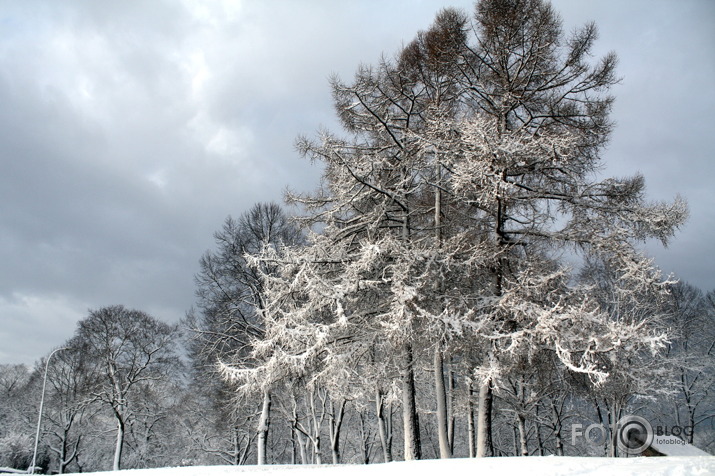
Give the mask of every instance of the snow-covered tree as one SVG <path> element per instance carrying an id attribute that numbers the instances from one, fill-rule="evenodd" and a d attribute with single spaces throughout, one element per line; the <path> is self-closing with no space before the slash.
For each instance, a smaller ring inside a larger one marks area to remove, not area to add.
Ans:
<path id="1" fill-rule="evenodd" d="M 250 365 L 252 343 L 264 337 L 264 325 L 262 317 L 256 310 L 263 305 L 263 284 L 258 273 L 271 273 L 271 267 L 252 268 L 246 264 L 246 255 L 257 254 L 266 246 L 279 251 L 285 246 L 300 244 L 302 238 L 281 207 L 274 203 L 258 203 L 237 219 L 227 218 L 222 229 L 214 234 L 217 249 L 206 252 L 200 261 L 201 270 L 196 276 L 198 313 L 190 312 L 187 324 L 195 334 L 191 347 L 197 377 L 209 388 L 213 390 L 215 396 L 224 400 L 223 406 L 228 409 L 226 418 L 236 419 L 229 407 L 237 405 L 233 390 L 216 381 L 215 370 L 218 362 L 233 365 Z M 266 440 L 270 423 L 271 389 L 267 387 L 261 390 L 260 416 L 257 422 L 257 460 L 260 465 L 266 462 Z"/>
<path id="2" fill-rule="evenodd" d="M 542 348 L 554 351 L 569 370 L 587 373 L 597 382 L 608 376 L 597 367 L 598 355 L 611 351 L 614 344 L 628 340 L 655 345 L 659 340 L 643 330 L 644 323 L 614 324 L 586 291 L 569 286 L 569 269 L 551 263 L 564 250 L 575 250 L 600 256 L 636 287 L 651 287 L 658 281 L 649 261 L 640 255 L 634 242 L 654 237 L 666 243 L 688 213 L 680 198 L 671 203 L 646 203 L 643 178 L 593 180 L 601 164 L 601 153 L 612 128 L 608 116 L 613 98 L 606 93 L 615 82 L 615 54 L 609 54 L 592 66 L 588 63 L 591 48 L 598 34 L 591 23 L 565 39 L 560 20 L 548 3 L 540 0 L 515 1 L 483 0 L 476 5 L 473 40 L 457 62 L 459 73 L 454 80 L 462 86 L 464 107 L 453 118 L 434 118 L 423 137 L 450 170 L 454 193 L 466 204 L 478 210 L 484 229 L 490 232 L 492 284 L 481 292 L 496 299 L 481 319 L 491 328 L 482 333 L 491 340 L 495 363 L 485 367 L 483 385 L 492 386 L 506 354 L 528 354 Z M 488 431 L 485 420 L 479 425 Z"/>
<path id="3" fill-rule="evenodd" d="M 485 455 L 489 446 L 491 392 L 515 367 L 550 352 L 567 371 L 583 374 L 598 385 L 610 376 L 600 365 L 604 356 L 628 349 L 656 351 L 665 340 L 647 321 L 615 321 L 584 286 L 574 286 L 572 270 L 559 262 L 563 253 L 580 252 L 608 263 L 633 293 L 659 291 L 658 273 L 635 246 L 640 239 L 657 238 L 665 244 L 688 214 L 682 199 L 669 203 L 646 203 L 643 177 L 595 180 L 611 128 L 609 88 L 617 82 L 613 53 L 592 65 L 588 61 L 597 30 L 592 23 L 565 38 L 559 18 L 546 1 L 484 0 L 476 4 L 473 28 L 465 15 L 451 9 L 440 12 L 433 26 L 402 50 L 394 61 L 384 59 L 375 67 L 361 67 L 350 85 L 336 79 L 331 82 L 336 110 L 344 128 L 344 136 L 323 132 L 317 140 L 299 139 L 301 153 L 325 166 L 323 185 L 315 194 L 290 198 L 306 208 L 305 224 L 314 228 L 308 246 L 279 254 L 268 248 L 252 261 L 256 268 L 270 264 L 280 272 L 264 275 L 265 298 L 261 309 L 266 335 L 251 346 L 258 365 L 250 370 L 226 366 L 225 373 L 248 387 L 307 373 L 325 381 L 356 382 L 355 371 L 375 371 L 373 355 L 383 364 L 399 364 L 406 459 L 420 458 L 419 423 L 415 402 L 415 348 L 430 349 L 433 356 L 441 456 L 449 456 L 442 368 L 444 350 L 468 344 L 479 349 L 474 375 L 480 382 L 477 455 Z"/>
<path id="4" fill-rule="evenodd" d="M 670 286 L 670 298 L 666 301 L 667 323 L 671 330 L 671 338 L 668 345 L 667 362 L 673 371 L 672 384 L 664 383 L 663 387 L 675 390 L 665 411 L 669 417 L 666 421 L 686 430 L 682 436 L 692 445 L 694 441 L 694 436 L 699 427 L 715 420 L 715 405 L 712 398 L 715 393 L 715 293 L 711 292 L 705 295 L 698 289 L 688 283 L 680 282 Z"/>
<path id="5" fill-rule="evenodd" d="M 33 385 L 32 375 L 29 369 L 24 365 L 0 364 L 0 467 L 16 468 L 23 470 L 30 467 L 32 458 L 33 433 L 37 415 L 34 396 L 37 391 L 37 385 Z"/>
<path id="6" fill-rule="evenodd" d="M 127 432 L 138 397 L 137 392 L 144 383 L 166 379 L 178 363 L 175 348 L 177 333 L 177 328 L 164 323 L 141 311 L 133 310 L 118 305 L 106 307 L 91 311 L 88 317 L 80 322 L 75 336 L 71 341 L 72 346 L 85 357 L 91 377 L 96 379 L 96 386 L 92 390 L 94 398 L 106 405 L 110 410 L 117 428 L 115 450 L 112 466 L 114 470 L 120 470 Z"/>
<path id="7" fill-rule="evenodd" d="M 67 347 L 56 354 L 50 362 L 47 373 L 48 387 L 47 404 L 44 417 L 48 428 L 48 446 L 56 462 L 56 474 L 64 474 L 69 466 L 76 463 L 80 455 L 83 442 L 87 437 L 85 430 L 85 418 L 97 410 L 93 391 L 97 389 L 97 375 L 92 372 L 91 359 L 82 352 L 81 346 L 71 345 L 77 341 L 70 340 Z"/>

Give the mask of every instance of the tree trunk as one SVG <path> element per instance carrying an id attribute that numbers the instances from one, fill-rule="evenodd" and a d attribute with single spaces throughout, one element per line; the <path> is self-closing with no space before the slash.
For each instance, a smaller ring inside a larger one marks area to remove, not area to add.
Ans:
<path id="1" fill-rule="evenodd" d="M 312 437 L 311 441 L 313 445 L 314 464 L 319 465 L 323 464 L 322 463 L 321 447 L 320 436 L 317 436 L 313 438 Z"/>
<path id="2" fill-rule="evenodd" d="M 448 433 L 447 398 L 444 381 L 443 369 L 444 367 L 442 353 L 437 345 L 434 354 L 434 365 L 435 387 L 437 410 L 437 424 L 440 458 L 444 459 L 452 457 Z"/>
<path id="3" fill-rule="evenodd" d="M 308 460 L 306 448 L 307 443 L 306 439 L 301 432 L 294 428 L 294 434 L 296 438 L 298 445 L 299 455 L 300 453 L 301 464 L 305 465 L 308 464 Z"/>
<path id="4" fill-rule="evenodd" d="M 528 456 L 527 437 L 526 432 L 525 417 L 521 414 L 517 414 L 517 421 L 519 433 L 519 437 L 520 451 L 521 456 Z"/>
<path id="5" fill-rule="evenodd" d="M 690 430 L 686 435 L 688 443 L 692 445 L 695 426 L 695 407 L 692 402 L 692 397 L 688 388 L 688 392 L 684 392 L 686 396 L 687 411 L 688 417 L 688 425 Z"/>
<path id="6" fill-rule="evenodd" d="M 493 391 L 490 379 L 489 384 L 487 389 L 486 402 L 486 427 L 485 431 L 486 435 L 486 450 L 488 456 L 495 456 L 495 452 L 493 444 L 492 429 L 493 401 Z"/>
<path id="7" fill-rule="evenodd" d="M 75 416 L 71 416 L 62 429 L 61 433 L 56 433 L 54 434 L 60 438 L 60 446 L 57 448 L 50 446 L 50 449 L 58 455 L 58 459 L 57 474 L 64 474 L 68 466 L 76 457 L 78 452 L 78 448 L 82 437 L 80 434 L 74 444 L 69 444 L 69 433 Z"/>
<path id="8" fill-rule="evenodd" d="M 117 417 L 117 434 L 115 450 L 113 464 L 113 471 L 119 471 L 121 466 L 121 460 L 123 451 L 124 441 L 124 434 L 125 432 L 124 423 L 121 418 Z"/>
<path id="9" fill-rule="evenodd" d="M 454 456 L 456 417 L 454 409 L 455 389 L 455 383 L 454 372 L 452 369 L 451 355 L 447 365 L 447 379 L 448 383 L 447 390 L 447 430 L 450 452 Z"/>
<path id="10" fill-rule="evenodd" d="M 421 459 L 421 446 L 418 415 L 416 405 L 412 347 L 409 343 L 405 345 L 404 353 L 405 363 L 402 387 L 402 404 L 404 435 L 404 457 L 406 461 Z"/>
<path id="11" fill-rule="evenodd" d="M 544 456 L 545 454 L 544 445 L 542 436 L 541 432 L 541 428 L 539 414 L 539 405 L 537 404 L 535 408 L 535 417 L 534 422 L 537 442 L 538 456 Z"/>
<path id="12" fill-rule="evenodd" d="M 322 424 L 326 411 L 325 404 L 325 400 L 327 397 L 327 391 L 323 391 L 319 388 L 314 388 L 310 390 L 309 398 L 311 423 L 311 430 L 308 436 L 312 444 L 314 460 L 313 459 L 314 464 L 322 465 L 321 442 L 321 436 Z M 321 408 L 319 417 L 316 407 L 316 398 L 320 400 Z"/>
<path id="13" fill-rule="evenodd" d="M 333 402 L 331 398 L 330 405 L 330 410 L 329 421 L 331 445 L 332 464 L 340 464 L 340 447 L 339 445 L 341 428 L 345 411 L 346 400 L 343 399 L 338 407 L 337 413 Z"/>
<path id="14" fill-rule="evenodd" d="M 488 379 L 480 385 L 478 406 L 477 437 L 477 442 L 476 457 L 482 457 L 490 455 L 492 451 L 491 434 L 491 412 L 492 400 L 491 379 Z"/>
<path id="15" fill-rule="evenodd" d="M 610 434 L 610 439 L 608 453 L 609 457 L 613 458 L 617 457 L 617 432 L 615 428 L 616 427 L 612 427 Z"/>
<path id="16" fill-rule="evenodd" d="M 371 437 L 369 428 L 366 423 L 368 419 L 364 411 L 359 411 L 358 414 L 359 423 L 360 443 L 361 441 L 360 450 L 362 463 L 366 465 L 370 463 L 370 452 L 372 444 L 370 443 Z"/>
<path id="17" fill-rule="evenodd" d="M 291 425 L 293 444 L 293 460 L 294 464 L 297 464 L 296 451 L 297 450 L 300 457 L 301 464 L 307 464 L 307 456 L 305 450 L 305 446 L 302 434 L 299 428 L 299 422 L 297 412 L 297 401 L 295 391 L 291 391 L 292 409 L 292 416 Z"/>
<path id="18" fill-rule="evenodd" d="M 67 451 L 67 431 L 65 431 L 61 442 L 60 452 L 58 466 L 58 474 L 64 474 L 66 465 L 67 464 L 65 460 Z"/>
<path id="19" fill-rule="evenodd" d="M 232 465 L 237 466 L 240 464 L 240 440 L 239 429 L 237 425 L 232 428 L 232 442 L 233 446 L 232 453 Z"/>
<path id="20" fill-rule="evenodd" d="M 560 415 L 555 402 L 552 401 L 552 422 L 554 430 L 555 440 L 555 450 L 557 456 L 564 456 L 564 450 L 561 432 L 562 427 Z"/>
<path id="21" fill-rule="evenodd" d="M 250 440 L 245 443 L 240 451 L 239 459 L 238 461 L 238 465 L 245 465 L 249 453 L 250 447 Z"/>
<path id="22" fill-rule="evenodd" d="M 471 382 L 469 382 L 467 408 L 468 437 L 468 452 L 470 458 L 474 458 L 476 455 L 476 434 L 474 420 L 474 405 L 472 400 L 473 396 L 473 386 Z"/>
<path id="23" fill-rule="evenodd" d="M 616 428 L 616 424 L 620 417 L 620 406 L 614 397 L 611 403 L 609 410 L 609 420 L 611 432 L 610 435 L 611 436 L 610 440 L 609 457 L 617 457 L 618 455 L 617 441 L 618 435 L 618 428 Z"/>
<path id="24" fill-rule="evenodd" d="M 262 408 L 257 430 L 258 434 L 257 443 L 257 464 L 262 465 L 266 464 L 266 445 L 270 420 L 271 397 L 269 391 L 264 391 Z"/>
<path id="25" fill-rule="evenodd" d="M 435 344 L 434 357 L 434 367 L 435 389 L 437 411 L 436 422 L 438 436 L 440 459 L 452 458 L 448 430 L 447 398 L 444 381 L 444 363 L 439 341 Z M 441 166 L 437 161 L 436 166 L 436 174 L 435 201 L 434 212 L 435 240 L 438 248 L 442 246 L 441 213 Z M 442 295 L 442 287 L 440 283 L 439 295 Z"/>
<path id="26" fill-rule="evenodd" d="M 291 442 L 292 446 L 291 459 L 290 464 L 293 465 L 297 465 L 297 454 L 298 456 L 297 449 L 296 430 L 293 424 L 291 427 Z"/>
<path id="27" fill-rule="evenodd" d="M 392 456 L 391 445 L 392 441 L 391 426 L 391 414 L 386 419 L 384 412 L 385 409 L 384 404 L 384 396 L 379 389 L 376 394 L 376 414 L 378 422 L 378 431 L 383 451 L 383 458 L 385 463 L 392 461 Z"/>
<path id="28" fill-rule="evenodd" d="M 606 431 L 611 431 L 610 422 L 610 414 L 607 407 L 605 416 L 601 408 L 601 405 L 598 399 L 594 399 L 594 402 L 598 418 L 599 423 L 602 423 L 603 427 L 609 429 Z M 607 434 L 604 436 L 603 453 L 604 457 L 609 455 L 610 447 L 609 443 L 610 439 Z"/>

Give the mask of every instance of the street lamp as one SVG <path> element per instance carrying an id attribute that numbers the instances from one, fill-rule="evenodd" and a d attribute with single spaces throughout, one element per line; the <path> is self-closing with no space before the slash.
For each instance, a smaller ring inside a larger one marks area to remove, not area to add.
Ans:
<path id="1" fill-rule="evenodd" d="M 50 360 L 55 353 L 62 350 L 67 350 L 67 347 L 63 348 L 58 348 L 51 352 L 47 359 L 45 368 L 43 384 L 40 405 L 34 449 L 32 462 L 30 470 L 30 474 L 35 474 L 35 469 L 37 453 L 41 424 L 45 393 L 49 364 Z"/>

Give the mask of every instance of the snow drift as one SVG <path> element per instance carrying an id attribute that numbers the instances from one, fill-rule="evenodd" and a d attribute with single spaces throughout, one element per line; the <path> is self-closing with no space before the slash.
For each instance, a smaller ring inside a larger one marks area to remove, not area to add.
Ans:
<path id="1" fill-rule="evenodd" d="M 449 475 L 550 476 L 589 476 L 593 475 L 620 476 L 646 475 L 651 476 L 678 476 L 715 475 L 715 457 L 708 456 L 692 457 L 619 458 L 565 457 L 548 456 L 544 457 L 516 457 L 469 459 L 431 460 L 365 465 L 319 465 L 212 466 L 126 470 L 120 472 L 129 476 L 219 476 L 239 474 L 302 476 L 390 476 L 407 474 L 414 475 Z M 85 473 L 99 476 L 107 473 Z"/>

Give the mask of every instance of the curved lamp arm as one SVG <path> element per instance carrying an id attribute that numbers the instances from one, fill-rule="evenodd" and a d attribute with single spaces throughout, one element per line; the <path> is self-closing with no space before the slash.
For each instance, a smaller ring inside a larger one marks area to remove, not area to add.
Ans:
<path id="1" fill-rule="evenodd" d="M 55 353 L 62 350 L 67 350 L 69 347 L 65 347 L 61 348 L 58 348 L 52 351 L 47 358 L 44 375 L 42 391 L 39 412 L 33 456 L 32 463 L 29 471 L 31 475 L 35 473 L 35 469 L 38 445 L 41 426 L 42 415 L 43 409 L 45 392 L 49 365 L 50 360 Z"/>

